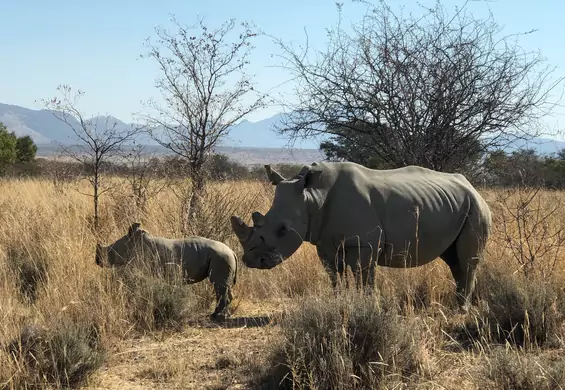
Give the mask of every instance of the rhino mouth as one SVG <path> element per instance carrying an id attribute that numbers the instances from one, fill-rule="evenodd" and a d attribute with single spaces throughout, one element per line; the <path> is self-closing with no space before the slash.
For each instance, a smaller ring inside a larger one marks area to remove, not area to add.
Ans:
<path id="1" fill-rule="evenodd" d="M 103 268 L 104 266 L 102 259 L 102 247 L 99 245 L 97 245 L 95 255 L 95 261 L 96 265 Z"/>
<path id="2" fill-rule="evenodd" d="M 243 260 L 244 264 L 249 268 L 262 269 L 271 269 L 282 263 L 284 259 L 282 255 L 276 252 L 274 253 L 265 254 L 259 257 L 252 257 L 253 260 L 250 260 L 249 257 L 244 256 L 242 260 Z"/>

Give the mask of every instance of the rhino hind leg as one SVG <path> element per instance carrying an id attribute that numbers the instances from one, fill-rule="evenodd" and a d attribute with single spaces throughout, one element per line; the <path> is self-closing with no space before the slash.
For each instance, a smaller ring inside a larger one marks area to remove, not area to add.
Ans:
<path id="1" fill-rule="evenodd" d="M 456 240 L 440 257 L 446 262 L 450 269 L 456 284 L 456 291 L 457 303 L 463 311 L 467 312 L 471 305 L 471 301 L 475 288 L 477 266 L 484 256 L 484 246 L 481 242 L 485 242 L 485 237 L 478 233 L 471 223 L 466 222 L 460 234 Z"/>
<path id="2" fill-rule="evenodd" d="M 229 306 L 233 298 L 230 287 L 225 285 L 226 284 L 218 283 L 214 285 L 216 294 L 216 298 L 217 304 L 215 309 L 211 316 L 212 319 L 217 320 L 221 320 L 225 319 L 230 316 Z"/>

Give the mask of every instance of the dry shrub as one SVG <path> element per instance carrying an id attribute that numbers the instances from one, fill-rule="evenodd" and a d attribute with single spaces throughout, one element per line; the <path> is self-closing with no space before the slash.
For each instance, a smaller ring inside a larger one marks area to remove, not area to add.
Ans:
<path id="1" fill-rule="evenodd" d="M 191 228 L 193 234 L 199 235 L 220 241 L 226 241 L 234 236 L 231 226 L 230 217 L 233 215 L 250 216 L 253 211 L 264 201 L 264 191 L 245 191 L 243 187 L 242 183 L 226 182 L 211 184 L 203 200 L 201 208 L 201 213 L 196 221 L 189 221 Z"/>
<path id="2" fill-rule="evenodd" d="M 6 349 L 10 357 L 10 364 L 17 366 L 16 374 L 4 382 L 6 388 L 44 388 L 48 386 L 63 387 L 75 387 L 85 382 L 93 372 L 97 370 L 105 360 L 105 351 L 96 324 L 82 323 L 66 320 L 60 320 L 48 327 L 25 326 L 18 337 L 11 341 Z"/>
<path id="3" fill-rule="evenodd" d="M 549 390 L 560 389 L 565 386 L 565 364 L 561 357 L 554 358 L 537 356 L 530 353 L 524 353 L 511 349 L 496 351 L 490 359 L 490 363 L 486 375 L 490 379 L 495 383 L 498 389 L 505 390 Z"/>
<path id="4" fill-rule="evenodd" d="M 563 289 L 551 280 L 535 279 L 527 279 L 520 275 L 513 275 L 497 270 L 487 268 L 480 272 L 477 292 L 479 299 L 478 313 L 467 325 L 471 335 L 479 335 L 483 342 L 490 343 L 503 343 L 508 342 L 514 345 L 525 348 L 538 347 L 552 347 L 561 344 L 560 336 L 561 326 L 565 318 Z"/>
<path id="5" fill-rule="evenodd" d="M 347 292 L 335 300 L 331 298 L 311 298 L 304 301 L 299 310 L 289 313 L 280 324 L 284 341 L 274 350 L 272 362 L 275 371 L 269 374 L 272 386 L 278 383 L 284 388 L 325 388 L 340 389 L 363 388 L 380 388 L 407 376 L 417 375 L 421 372 L 419 331 L 416 324 L 411 324 L 409 319 L 399 316 L 397 303 L 379 296 L 366 296 L 353 292 Z"/>
<path id="6" fill-rule="evenodd" d="M 536 277 L 549 278 L 553 275 L 562 259 L 565 248 L 565 228 L 563 210 L 563 199 L 561 193 L 552 191 L 544 191 L 539 187 L 520 187 L 513 189 L 503 189 L 496 192 L 492 208 L 494 217 L 492 242 L 497 244 L 503 251 L 503 257 L 509 260 L 514 270 L 518 270 L 526 277 Z"/>
<path id="7" fill-rule="evenodd" d="M 46 287 L 48 276 L 48 265 L 45 254 L 41 245 L 41 238 L 38 234 L 30 241 L 24 240 L 14 240 L 7 245 L 7 254 L 6 263 L 15 281 L 21 297 L 24 302 L 31 303 L 35 302 L 41 290 Z"/>
<path id="8" fill-rule="evenodd" d="M 437 259 L 429 264 L 409 269 L 391 269 L 377 266 L 375 281 L 376 286 L 382 294 L 398 301 L 402 315 L 411 315 L 419 313 L 424 313 L 436 308 L 441 309 L 457 307 L 455 296 L 455 284 L 452 276 L 446 264 L 441 259 Z"/>
<path id="9" fill-rule="evenodd" d="M 122 272 L 117 272 L 120 281 L 125 289 L 125 298 L 128 303 L 128 312 L 130 319 L 137 330 L 146 331 L 151 331 L 167 329 L 178 329 L 192 313 L 191 306 L 194 298 L 186 285 L 178 281 L 168 280 L 161 276 L 155 276 L 142 269 L 127 269 Z"/>

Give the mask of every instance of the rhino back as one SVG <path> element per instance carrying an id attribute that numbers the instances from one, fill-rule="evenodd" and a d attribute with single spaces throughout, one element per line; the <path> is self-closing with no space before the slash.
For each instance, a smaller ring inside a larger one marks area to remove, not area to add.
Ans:
<path id="1" fill-rule="evenodd" d="M 342 163 L 332 167 L 331 175 L 334 179 L 328 189 L 324 212 L 323 235 L 336 238 L 339 236 L 352 237 L 354 241 L 367 242 L 374 246 L 379 242 L 386 242 L 386 250 L 401 254 L 407 249 L 412 257 L 417 256 L 420 263 L 431 261 L 445 251 L 457 237 L 472 204 L 482 204 L 480 195 L 462 175 L 436 172 L 428 169 L 413 166 L 388 170 L 372 170 L 353 163 Z M 414 251 L 418 241 L 418 251 Z"/>
<path id="2" fill-rule="evenodd" d="M 183 239 L 172 239 L 160 237 L 152 237 L 150 241 L 153 248 L 158 252 L 161 263 L 174 263 L 182 266 L 184 276 L 192 281 L 197 282 L 203 280 L 208 276 L 210 255 L 206 245 L 202 245 L 199 240 Z"/>

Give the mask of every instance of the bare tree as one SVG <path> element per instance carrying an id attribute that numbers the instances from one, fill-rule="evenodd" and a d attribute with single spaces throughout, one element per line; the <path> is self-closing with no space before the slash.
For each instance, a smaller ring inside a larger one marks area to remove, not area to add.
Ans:
<path id="1" fill-rule="evenodd" d="M 144 57 L 153 59 L 159 67 L 161 75 L 155 82 L 164 99 L 164 104 L 150 102 L 150 106 L 156 114 L 143 115 L 148 122 L 148 132 L 161 145 L 188 161 L 188 169 L 187 176 L 191 179 L 192 189 L 187 212 L 193 217 L 197 216 L 206 183 L 204 164 L 220 139 L 228 134 L 233 125 L 248 114 L 265 105 L 265 96 L 255 93 L 250 77 L 246 72 L 250 53 L 252 49 L 251 41 L 256 35 L 247 23 L 241 23 L 241 32 L 232 38 L 236 25 L 233 19 L 223 23 L 218 29 L 208 29 L 201 20 L 198 25 L 190 28 L 181 26 L 173 16 L 172 21 L 176 30 L 173 34 L 159 28 L 155 30 L 158 38 L 156 44 L 147 39 L 148 54 Z"/>
<path id="2" fill-rule="evenodd" d="M 376 5 L 370 6 L 361 23 L 354 25 L 351 33 L 344 30 L 340 23 L 328 33 L 329 41 L 327 49 L 310 55 L 308 48 L 296 49 L 277 40 L 283 50 L 284 66 L 290 69 L 296 78 L 296 104 L 290 104 L 290 113 L 278 130 L 295 138 L 321 136 L 334 145 L 353 143 L 361 140 L 372 155 L 390 166 L 420 165 L 441 171 L 457 171 L 466 167 L 470 160 L 477 161 L 486 150 L 502 146 L 519 138 L 524 139 L 540 135 L 543 129 L 540 120 L 553 110 L 552 94 L 560 94 L 559 88 L 564 78 L 553 78 L 553 69 L 544 65 L 541 54 L 526 52 L 519 47 L 516 39 L 520 34 L 504 37 L 492 17 L 481 20 L 465 14 L 465 5 L 450 16 L 439 2 L 420 18 L 395 13 L 383 0 Z M 326 143 L 325 148 L 335 153 L 335 148 Z"/>
<path id="3" fill-rule="evenodd" d="M 85 94 L 81 90 L 73 91 L 69 85 L 61 85 L 56 89 L 61 96 L 42 101 L 57 119 L 68 125 L 76 138 L 77 144 L 69 145 L 58 143 L 64 154 L 81 164 L 86 177 L 92 188 L 92 193 L 84 194 L 93 197 L 93 225 L 97 232 L 99 228 L 99 200 L 101 196 L 112 188 L 104 179 L 104 173 L 108 173 L 112 158 L 120 157 L 124 144 L 133 139 L 138 130 L 132 127 L 125 129 L 118 128 L 116 121 L 109 116 L 104 118 L 98 117 L 88 120 L 77 107 L 79 99 Z"/>

